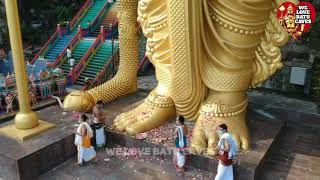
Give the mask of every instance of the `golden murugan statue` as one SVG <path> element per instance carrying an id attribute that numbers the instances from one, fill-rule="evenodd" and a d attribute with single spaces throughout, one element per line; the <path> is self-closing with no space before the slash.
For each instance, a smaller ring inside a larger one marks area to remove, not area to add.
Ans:
<path id="1" fill-rule="evenodd" d="M 191 148 L 196 152 L 200 153 L 206 151 L 213 155 L 218 139 L 214 130 L 219 123 L 226 123 L 239 146 L 245 149 L 249 149 L 249 135 L 245 118 L 248 101 L 246 94 L 246 90 L 265 80 L 282 67 L 280 46 L 285 44 L 289 38 L 287 33 L 279 23 L 275 13 L 280 2 L 267 0 L 133 0 L 118 0 L 119 17 L 120 47 L 120 61 L 118 73 L 113 79 L 102 85 L 84 92 L 77 91 L 70 94 L 64 101 L 64 108 L 85 111 L 91 110 L 95 102 L 99 100 L 109 102 L 119 97 L 136 91 L 137 87 L 138 31 L 138 21 L 147 39 L 147 50 L 146 54 L 155 67 L 158 84 L 141 105 L 131 111 L 121 114 L 114 120 L 115 129 L 134 135 L 160 126 L 177 114 L 182 115 L 192 121 L 196 121 L 193 133 Z"/>

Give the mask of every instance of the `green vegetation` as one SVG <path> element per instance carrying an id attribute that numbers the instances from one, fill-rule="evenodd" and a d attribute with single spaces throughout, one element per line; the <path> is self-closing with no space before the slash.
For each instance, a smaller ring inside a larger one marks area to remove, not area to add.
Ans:
<path id="1" fill-rule="evenodd" d="M 302 43 L 306 45 L 312 49 L 313 50 L 320 51 L 320 43 L 319 45 L 320 37 L 320 0 L 305 0 L 303 1 L 307 1 L 313 4 L 314 9 L 315 7 L 316 13 L 316 17 L 315 22 L 312 26 L 306 33 L 302 35 L 300 44 L 301 43 Z"/>
<path id="2" fill-rule="evenodd" d="M 311 89 L 311 93 L 313 96 L 320 97 L 320 54 L 316 54 L 316 56 L 315 56 L 313 65 L 312 70 L 312 76 Z"/>

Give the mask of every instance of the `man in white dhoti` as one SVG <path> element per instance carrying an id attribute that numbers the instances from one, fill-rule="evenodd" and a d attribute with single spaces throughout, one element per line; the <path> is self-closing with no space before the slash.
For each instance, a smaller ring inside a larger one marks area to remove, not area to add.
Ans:
<path id="1" fill-rule="evenodd" d="M 234 157 L 236 154 L 238 150 L 237 144 L 236 143 L 232 136 L 227 132 L 227 128 L 226 124 L 222 124 L 217 128 L 217 132 L 220 138 L 220 139 L 217 146 L 219 163 L 217 173 L 215 180 L 233 180 L 233 167 L 232 165 Z"/>
<path id="2" fill-rule="evenodd" d="M 77 145 L 78 151 L 78 163 L 79 165 L 83 165 L 83 161 L 87 162 L 91 160 L 96 158 L 96 153 L 94 149 L 91 145 L 90 140 L 93 136 L 93 131 L 88 123 L 86 122 L 88 118 L 85 114 L 81 114 L 79 121 L 80 124 L 77 129 L 75 136 L 75 145 Z"/>
<path id="3" fill-rule="evenodd" d="M 176 120 L 176 127 L 174 131 L 175 140 L 175 144 L 177 149 L 176 156 L 176 169 L 179 174 L 183 176 L 184 176 L 184 172 L 185 168 L 184 169 L 185 163 L 186 153 L 185 151 L 187 147 L 187 141 L 188 127 L 184 123 L 185 120 L 183 116 L 179 116 Z"/>

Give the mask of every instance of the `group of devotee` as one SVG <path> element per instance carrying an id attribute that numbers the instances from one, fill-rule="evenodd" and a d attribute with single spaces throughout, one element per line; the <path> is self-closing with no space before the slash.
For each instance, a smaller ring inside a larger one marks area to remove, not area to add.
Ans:
<path id="1" fill-rule="evenodd" d="M 106 115 L 103 111 L 103 105 L 102 101 L 98 101 L 93 109 L 93 122 L 90 126 L 89 121 L 89 117 L 85 114 L 83 112 L 79 118 L 79 125 L 75 133 L 75 144 L 78 150 L 78 165 L 83 166 L 84 163 L 92 160 L 97 162 L 96 153 L 95 149 L 104 148 L 106 144 L 106 135 L 104 130 L 106 118 Z M 228 128 L 226 124 L 220 124 L 215 130 L 219 137 L 219 141 L 216 147 L 217 152 L 216 156 L 219 162 L 216 176 L 214 180 L 233 180 L 233 161 L 238 149 L 237 145 L 231 134 L 228 133 Z M 188 126 L 184 122 L 185 120 L 183 116 L 178 116 L 176 119 L 176 125 L 173 130 L 173 134 L 175 141 L 175 145 L 176 149 L 174 159 L 177 175 L 181 176 L 185 176 L 185 168 L 186 158 L 188 151 L 188 141 L 187 137 L 188 131 Z"/>
<path id="2" fill-rule="evenodd" d="M 232 166 L 234 158 L 238 150 L 237 145 L 231 134 L 229 134 L 227 130 L 228 128 L 226 124 L 220 124 L 215 130 L 219 137 L 219 141 L 216 147 L 217 152 L 217 156 L 216 156 L 219 161 L 217 173 L 215 180 L 233 180 L 233 166 Z M 184 176 L 186 159 L 187 150 L 188 146 L 187 141 L 188 127 L 184 123 L 185 120 L 183 116 L 178 116 L 176 120 L 176 128 L 174 129 L 175 145 L 177 149 L 176 151 L 175 162 L 176 168 L 178 175 Z"/>
<path id="3" fill-rule="evenodd" d="M 90 126 L 89 121 L 89 117 L 84 113 L 82 113 L 79 117 L 79 124 L 77 129 L 75 133 L 75 140 L 74 142 L 77 147 L 78 151 L 78 165 L 82 166 L 85 162 L 87 162 L 91 160 L 95 160 L 96 162 L 96 152 L 95 150 L 99 148 L 104 148 L 106 144 L 106 137 L 104 129 L 106 116 L 102 109 L 103 105 L 102 101 L 98 101 L 93 109 L 93 122 Z"/>

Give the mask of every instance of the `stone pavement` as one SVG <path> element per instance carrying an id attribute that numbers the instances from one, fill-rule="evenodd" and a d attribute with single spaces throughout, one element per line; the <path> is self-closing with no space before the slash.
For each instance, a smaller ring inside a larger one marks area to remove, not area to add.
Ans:
<path id="1" fill-rule="evenodd" d="M 314 114 L 318 114 L 320 113 L 319 106 L 319 102 L 315 101 L 312 99 L 307 99 L 304 97 L 289 97 L 283 94 L 274 93 L 266 91 L 252 90 L 251 90 L 247 92 L 247 93 L 249 100 L 249 102 L 253 104 L 257 104 L 268 108 L 273 108 L 282 109 L 299 112 Z"/>
<path id="2" fill-rule="evenodd" d="M 161 180 L 177 180 L 181 179 L 200 180 L 214 179 L 214 175 L 207 172 L 191 169 L 187 170 L 184 178 L 177 175 L 173 163 L 169 161 L 161 159 L 153 159 L 146 156 L 142 158 L 125 158 L 116 156 L 108 157 L 111 161 L 106 161 L 103 159 L 107 158 L 106 153 L 102 150 L 97 152 L 98 162 L 88 162 L 84 167 L 79 167 L 76 163 L 76 159 L 74 158 L 70 160 L 53 170 L 39 177 L 39 180 L 128 180 L 126 179 L 135 180 Z"/>
<path id="3" fill-rule="evenodd" d="M 265 180 L 283 180 L 287 179 L 292 180 L 320 180 L 320 133 L 316 134 L 294 128 L 286 128 L 280 133 L 279 137 L 275 143 L 274 143 L 270 153 L 267 157 L 261 168 L 263 169 L 261 177 L 258 179 Z"/>

